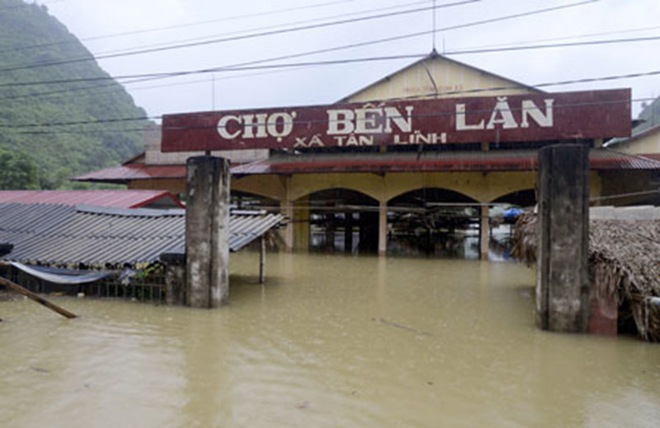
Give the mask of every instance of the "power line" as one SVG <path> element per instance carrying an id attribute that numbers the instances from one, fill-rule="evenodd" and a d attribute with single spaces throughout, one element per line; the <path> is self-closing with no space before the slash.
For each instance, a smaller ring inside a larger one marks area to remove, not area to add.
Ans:
<path id="1" fill-rule="evenodd" d="M 310 24 L 316 22 L 322 22 L 331 19 L 341 18 L 343 20 L 350 16 L 355 16 L 364 15 L 365 13 L 380 12 L 390 10 L 401 9 L 405 7 L 420 4 L 428 3 L 428 0 L 424 0 L 405 4 L 382 8 L 374 9 L 353 13 L 345 13 L 308 20 L 296 21 L 283 24 L 274 25 L 235 32 L 227 33 L 184 40 L 179 42 L 205 41 L 221 36 L 225 37 L 235 35 L 249 33 L 256 30 L 261 31 L 270 30 L 280 28 L 285 28 L 289 26 L 303 24 Z M 131 51 L 128 49 L 100 53 L 97 53 L 96 56 L 113 53 L 118 53 Z M 156 44 L 144 46 L 143 48 L 162 46 L 171 46 L 171 43 L 159 43 L 161 44 Z M 473 2 L 483 1 L 481 0 L 473 0 Z"/>
<path id="2" fill-rule="evenodd" d="M 361 58 L 297 63 L 282 64 L 242 67 L 226 69 L 223 67 L 205 70 L 172 73 L 125 76 L 121 78 L 145 76 L 148 78 L 127 83 L 129 84 L 159 78 L 202 73 L 228 71 L 267 70 L 345 64 L 403 59 L 408 58 L 422 58 L 424 55 L 400 55 L 398 56 Z M 88 79 L 74 79 L 43 82 L 37 82 L 44 84 L 67 83 L 74 83 L 104 80 L 109 82 L 103 85 L 63 89 L 47 92 L 14 96 L 1 97 L 0 100 L 8 100 L 40 96 L 44 96 L 83 90 L 102 89 L 106 87 L 117 87 L 118 85 L 110 76 Z M 556 82 L 548 82 L 540 83 L 530 86 L 537 87 L 557 86 L 581 83 L 585 83 L 652 76 L 659 74 L 658 70 L 649 72 L 629 73 L 629 74 L 576 79 Z M 446 94 L 462 94 L 513 89 L 515 86 L 503 86 L 481 89 L 451 91 Z M 427 94 L 411 97 L 427 97 Z M 15 86 L 12 84 L 7 84 L 2 86 Z"/>
<path id="3" fill-rule="evenodd" d="M 69 126 L 92 125 L 140 121 L 162 119 L 162 116 L 140 116 L 138 117 L 114 118 L 64 122 L 42 123 L 14 124 L 0 124 L 0 128 L 11 130 L 15 129 L 36 128 L 41 128 Z M 563 104 L 557 108 L 567 108 L 579 106 L 591 106 L 608 105 L 618 103 L 629 102 L 629 100 L 616 100 L 614 101 L 605 101 L 586 102 L 567 104 Z M 421 98 L 422 96 L 409 97 L 383 100 L 382 101 L 391 102 Z M 435 111 L 432 116 L 451 115 L 455 114 L 455 111 L 439 112 Z M 505 89 L 502 87 L 483 88 L 478 91 L 492 91 Z M 609 76 L 605 80 L 613 80 L 616 76 Z M 476 92 L 473 90 L 463 91 L 469 93 Z M 649 99 L 638 99 L 633 101 L 643 101 Z M 660 75 L 660 70 L 653 73 Z M 453 91 L 452 96 L 460 91 Z M 413 117 L 422 117 L 419 115 L 413 115 Z M 521 109 L 511 108 L 512 111 Z M 560 83 L 565 85 L 566 81 Z"/>
<path id="4" fill-rule="evenodd" d="M 139 79 L 131 82 L 123 82 L 129 84 L 152 80 L 200 74 L 274 69 L 307 67 L 311 66 L 334 65 L 411 58 L 419 58 L 421 55 L 398 55 L 398 56 L 346 59 L 297 63 L 262 65 L 257 64 L 273 61 L 282 57 L 254 61 L 246 63 L 195 70 L 127 75 L 113 77 L 109 76 L 103 76 L 88 78 L 49 80 L 49 81 L 16 82 L 0 84 L 0 88 L 7 88 L 25 86 L 60 84 L 106 81 L 110 80 Z M 528 50 L 614 44 L 646 42 L 660 40 L 660 36 L 604 40 L 534 45 L 528 45 L 498 48 L 490 48 L 449 51 L 446 55 L 458 55 L 480 53 L 489 53 Z M 291 56 L 303 56 L 321 52 L 319 51 L 302 53 Z M 73 90 L 90 89 L 95 87 L 73 88 Z M 66 90 L 49 92 L 44 94 L 58 93 Z M 12 99 L 16 97 L 3 97 L 2 99 Z M 583 82 L 571 82 L 574 83 L 583 83 L 589 81 L 588 79 Z M 629 77 L 640 77 L 634 74 Z"/>
<path id="5" fill-rule="evenodd" d="M 128 79 L 143 79 L 130 82 L 123 82 L 128 84 L 141 81 L 198 74 L 245 71 L 269 69 L 290 68 L 296 68 L 312 66 L 326 65 L 347 64 L 359 62 L 368 62 L 416 58 L 420 58 L 426 55 L 416 54 L 410 54 L 408 55 L 385 56 L 351 59 L 345 59 L 321 61 L 296 63 L 246 66 L 237 65 L 221 66 L 217 67 L 193 70 L 156 73 L 147 73 L 131 75 L 90 77 L 90 78 L 61 79 L 46 81 L 18 82 L 0 84 L 0 88 L 6 88 L 26 86 L 60 84 L 93 82 L 113 80 L 114 81 Z"/>
<path id="6" fill-rule="evenodd" d="M 196 22 L 142 30 L 111 34 L 103 36 L 95 36 L 78 39 L 82 42 L 142 34 L 167 30 L 190 27 L 221 22 L 237 20 L 285 13 L 348 2 L 353 0 L 340 0 L 338 1 L 328 2 L 315 5 L 308 5 L 299 7 L 280 9 L 268 12 L 261 12 Z M 0 50 L 1 53 L 51 47 L 78 42 L 69 40 L 58 41 L 34 45 L 23 46 L 2 50 Z M 378 11 L 397 9 L 422 3 L 428 3 L 428 0 L 424 0 L 379 9 L 367 10 L 348 15 L 344 14 L 338 16 L 343 16 L 358 15 Z M 337 15 L 313 20 L 296 22 L 279 25 L 280 27 L 308 22 L 313 22 L 336 18 Z M 277 26 L 272 26 L 264 28 L 276 28 Z"/>
<path id="7" fill-rule="evenodd" d="M 253 65 L 331 52 L 399 40 L 429 34 L 429 30 L 421 32 L 358 43 L 322 49 L 283 56 L 269 58 L 225 66 L 196 70 L 160 73 L 152 73 L 136 75 L 120 76 L 115 77 L 116 80 L 135 78 L 164 78 L 184 76 L 194 74 L 223 72 L 244 70 Z M 588 0 L 566 5 L 527 12 L 484 20 L 437 29 L 435 31 L 446 31 L 463 28 L 527 16 L 578 6 L 593 2 L 598 0 Z M 0 87 L 25 86 L 27 85 L 57 83 L 58 84 L 64 83 L 101 80 L 111 79 L 111 77 L 95 77 L 84 79 L 66 79 L 53 81 L 31 82 L 17 82 L 0 85 Z M 606 43 L 622 43 L 628 41 L 625 39 L 616 41 L 609 41 Z M 534 45 L 533 46 L 518 47 L 519 50 L 525 49 L 535 49 Z M 579 42 L 570 46 L 579 46 Z M 547 46 L 543 44 L 543 49 Z"/>
<path id="8" fill-rule="evenodd" d="M 474 54 L 498 52 L 505 52 L 535 49 L 560 48 L 568 47 L 601 45 L 621 43 L 643 42 L 660 40 L 660 36 L 651 36 L 649 37 L 642 37 L 622 39 L 588 41 L 577 42 L 557 43 L 535 45 L 506 47 L 473 49 L 449 51 L 446 55 L 455 55 Z"/>
<path id="9" fill-rule="evenodd" d="M 386 13 L 357 18 L 353 18 L 325 23 L 300 26 L 296 27 L 222 38 L 195 42 L 185 43 L 163 47 L 138 50 L 112 54 L 93 56 L 88 56 L 36 64 L 31 64 L 2 68 L 0 72 L 7 72 L 61 65 L 98 60 L 130 56 L 188 48 L 221 43 L 252 39 L 262 37 L 267 37 L 295 32 L 311 30 L 372 20 L 417 13 L 430 10 L 435 7 L 442 8 L 463 5 L 480 1 L 481 0 L 463 0 L 458 2 L 437 6 L 425 7 L 402 11 Z"/>
<path id="10" fill-rule="evenodd" d="M 217 19 L 161 27 L 103 35 L 80 38 L 79 41 L 83 42 L 137 35 L 168 30 L 184 28 L 201 25 L 258 17 L 293 12 L 306 9 L 311 9 L 349 2 L 352 0 L 339 0 L 334 1 L 298 7 L 279 9 L 274 11 L 253 13 L 242 15 Z M 35 49 L 51 47 L 74 43 L 77 41 L 65 40 L 32 45 L 26 45 L 8 49 L 0 50 L 0 53 L 3 53 L 20 50 Z"/>
<path id="11" fill-rule="evenodd" d="M 651 27 L 644 27 L 623 29 L 611 31 L 599 32 L 595 33 L 577 34 L 567 36 L 523 41 L 518 40 L 514 42 L 495 44 L 497 45 L 487 45 L 465 48 L 463 50 L 473 49 L 496 48 L 502 48 L 512 46 L 523 46 L 527 44 L 537 43 L 554 42 L 565 40 L 589 38 L 593 37 L 617 35 L 621 34 L 641 32 L 660 29 L 660 26 L 653 26 Z"/>
<path id="12" fill-rule="evenodd" d="M 115 77 L 99 77 L 84 79 L 66 79 L 50 81 L 0 84 L 0 88 L 4 87 L 25 86 L 32 86 L 32 84 L 61 84 L 95 82 L 104 81 L 105 83 L 81 87 L 60 89 L 51 91 L 1 97 L 0 100 L 10 100 L 53 95 L 57 94 L 108 88 L 118 89 L 122 86 L 115 80 L 132 78 L 136 79 L 122 84 L 130 84 L 163 79 L 170 77 L 176 77 L 188 75 L 212 73 L 222 71 L 220 67 L 219 69 L 198 70 L 183 72 L 156 74 L 146 74 Z M 414 55 L 404 55 L 350 59 L 291 64 L 274 65 L 259 67 L 254 66 L 247 69 L 225 70 L 229 71 L 272 70 L 284 70 L 294 68 L 301 68 L 305 67 L 355 63 L 360 62 L 368 62 L 397 60 L 415 58 L 421 58 L 426 55 L 416 54 Z"/>

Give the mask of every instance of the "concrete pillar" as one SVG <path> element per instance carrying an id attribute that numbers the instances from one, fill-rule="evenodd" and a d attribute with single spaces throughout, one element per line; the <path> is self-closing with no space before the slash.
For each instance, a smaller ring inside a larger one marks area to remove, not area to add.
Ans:
<path id="1" fill-rule="evenodd" d="M 382 256 L 386 255 L 387 245 L 387 203 L 383 201 L 380 201 L 379 206 L 378 229 L 378 255 Z"/>
<path id="2" fill-rule="evenodd" d="M 480 227 L 479 231 L 480 243 L 480 256 L 481 260 L 488 260 L 489 245 L 490 239 L 490 232 L 489 209 L 489 205 L 482 205 L 480 211 Z"/>
<path id="3" fill-rule="evenodd" d="M 311 231 L 310 224 L 310 218 L 309 197 L 305 197 L 296 201 L 293 216 L 294 220 L 293 229 L 293 247 L 295 251 L 308 251 L 310 244 L 310 235 Z"/>
<path id="4" fill-rule="evenodd" d="M 209 156 L 192 157 L 187 160 L 187 188 L 186 229 L 186 302 L 188 306 L 200 308 L 212 308 L 228 303 L 229 224 L 230 194 L 229 162 L 225 159 Z"/>
<path id="5" fill-rule="evenodd" d="M 580 144 L 561 144 L 542 148 L 539 152 L 538 240 L 536 297 L 536 315 L 537 325 L 543 329 L 560 332 L 586 332 L 588 328 L 590 304 L 589 297 L 590 286 L 588 274 L 588 250 L 589 176 L 588 147 Z"/>

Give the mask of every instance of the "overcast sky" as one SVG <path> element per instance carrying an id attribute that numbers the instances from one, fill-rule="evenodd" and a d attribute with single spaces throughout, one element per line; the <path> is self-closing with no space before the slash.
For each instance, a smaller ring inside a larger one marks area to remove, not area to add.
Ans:
<path id="1" fill-rule="evenodd" d="M 169 113 L 331 103 L 413 62 L 434 48 L 455 60 L 531 85 L 564 81 L 655 72 L 660 71 L 660 0 L 604 0 L 587 2 L 578 0 L 436 0 L 435 23 L 432 0 L 283 0 L 278 2 L 262 0 L 119 0 L 107 1 L 73 0 L 38 0 L 98 57 L 116 55 L 99 60 L 101 67 L 115 77 L 200 70 L 251 64 L 253 69 L 204 73 L 132 83 L 122 80 L 136 101 L 151 117 Z M 660 96 L 660 73 L 650 76 L 545 87 L 549 92 L 629 87 L 633 89 L 633 112 L 637 114 L 642 101 Z M 472 53 L 460 53 L 467 50 L 641 38 L 659 38 L 655 40 L 569 47 Z M 396 59 L 327 65 L 319 62 L 369 59 L 378 57 L 401 57 Z M 570 6 L 562 9 L 507 19 L 498 19 L 555 7 Z M 272 69 L 264 65 L 308 63 L 305 67 Z M 156 52 L 125 55 L 129 51 L 161 49 Z"/>

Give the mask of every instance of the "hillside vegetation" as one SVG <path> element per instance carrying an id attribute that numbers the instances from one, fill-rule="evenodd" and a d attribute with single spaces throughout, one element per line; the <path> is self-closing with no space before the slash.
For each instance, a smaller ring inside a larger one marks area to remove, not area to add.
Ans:
<path id="1" fill-rule="evenodd" d="M 0 189 L 33 188 L 54 189 L 71 187 L 70 177 L 86 172 L 117 164 L 142 151 L 146 119 L 130 121 L 124 119 L 146 117 L 144 110 L 136 106 L 126 90 L 99 67 L 89 51 L 55 18 L 49 15 L 46 7 L 26 3 L 21 0 L 0 0 Z M 15 168 L 20 168 L 25 172 L 17 173 Z"/>

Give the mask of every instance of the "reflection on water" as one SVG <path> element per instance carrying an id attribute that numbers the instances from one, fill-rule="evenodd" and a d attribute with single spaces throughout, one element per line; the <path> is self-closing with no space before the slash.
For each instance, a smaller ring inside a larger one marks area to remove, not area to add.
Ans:
<path id="1" fill-rule="evenodd" d="M 258 255 L 253 253 L 232 254 L 230 306 L 212 311 L 153 306 L 130 302 L 63 299 L 57 301 L 82 317 L 68 321 L 29 301 L 0 302 L 0 395 L 0 426 L 15 427 L 135 427 L 383 427 L 492 426 L 549 427 L 655 426 L 660 417 L 660 347 L 632 339 L 550 334 L 534 328 L 532 294 L 534 272 L 519 264 L 453 260 L 273 254 L 267 257 L 268 281 L 264 287 L 257 283 Z"/>

